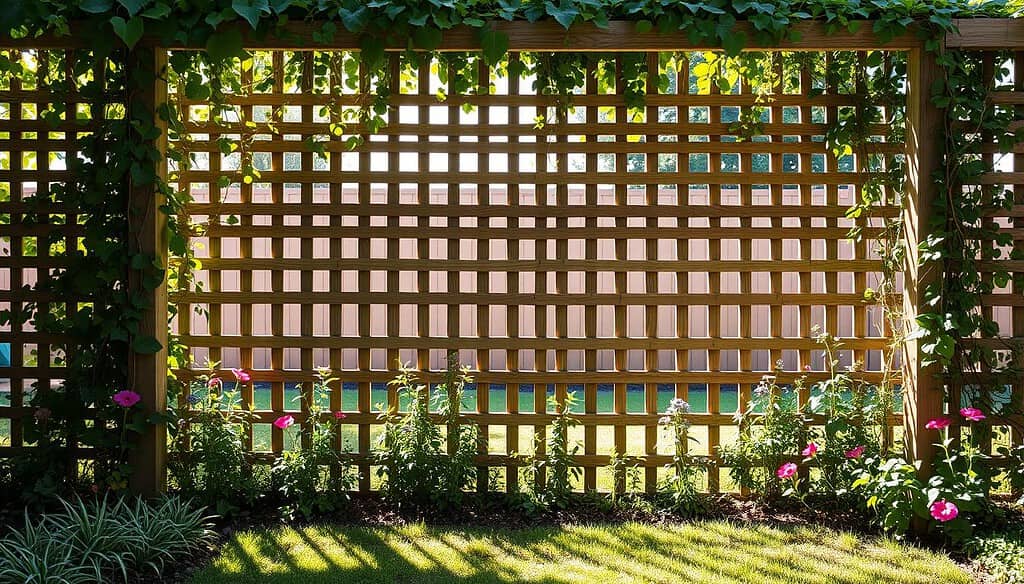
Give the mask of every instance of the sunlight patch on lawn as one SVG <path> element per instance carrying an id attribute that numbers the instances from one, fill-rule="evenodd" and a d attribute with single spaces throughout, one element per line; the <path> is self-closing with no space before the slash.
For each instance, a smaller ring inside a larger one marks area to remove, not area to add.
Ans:
<path id="1" fill-rule="evenodd" d="M 436 528 L 420 525 L 380 528 L 350 528 L 323 526 L 239 532 L 230 540 L 213 563 L 195 577 L 194 584 L 271 582 L 285 584 L 332 582 L 538 582 L 551 583 L 630 582 L 772 583 L 929 584 L 935 582 L 970 584 L 971 579 L 945 556 L 883 539 L 867 538 L 820 528 L 781 529 L 724 522 L 704 522 L 674 526 L 639 525 L 548 527 L 513 530 Z"/>

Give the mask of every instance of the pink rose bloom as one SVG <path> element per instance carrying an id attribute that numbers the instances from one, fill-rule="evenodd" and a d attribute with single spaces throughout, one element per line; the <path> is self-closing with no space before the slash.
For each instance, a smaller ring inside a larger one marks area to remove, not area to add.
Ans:
<path id="1" fill-rule="evenodd" d="M 221 379 L 217 377 L 213 377 L 209 379 L 207 384 L 208 388 L 212 389 L 214 388 L 221 387 L 223 383 Z"/>
<path id="2" fill-rule="evenodd" d="M 818 452 L 819 448 L 817 444 L 813 442 L 809 442 L 801 454 L 806 457 L 813 457 Z"/>
<path id="3" fill-rule="evenodd" d="M 985 414 L 979 409 L 971 407 L 965 407 L 960 410 L 960 414 L 967 420 L 973 422 L 977 422 L 982 420 L 986 418 Z"/>
<path id="4" fill-rule="evenodd" d="M 776 473 L 777 477 L 781 479 L 785 479 L 793 477 L 796 473 L 798 468 L 796 464 L 791 462 L 787 462 L 780 466 Z"/>
<path id="5" fill-rule="evenodd" d="M 933 518 L 940 522 L 947 522 L 956 518 L 959 513 L 957 506 L 954 503 L 943 500 L 934 501 L 930 507 L 930 513 Z"/>
<path id="6" fill-rule="evenodd" d="M 231 370 L 235 377 L 239 382 L 246 383 L 251 381 L 251 375 L 243 369 L 236 368 L 232 368 Z"/>
<path id="7" fill-rule="evenodd" d="M 808 372 L 812 371 L 812 366 L 809 364 L 808 364 L 804 366 L 804 370 Z"/>
<path id="8" fill-rule="evenodd" d="M 141 396 L 136 392 L 129 390 L 122 390 L 114 395 L 112 399 L 118 405 L 125 408 L 131 407 L 138 403 L 141 399 Z"/>
<path id="9" fill-rule="evenodd" d="M 293 416 L 289 415 L 285 415 L 280 417 L 273 422 L 273 425 L 279 429 L 283 430 L 291 426 L 295 423 Z"/>
<path id="10" fill-rule="evenodd" d="M 926 429 L 934 430 L 938 430 L 946 428 L 950 425 L 951 421 L 947 418 L 943 417 L 930 420 L 926 425 Z"/>
<path id="11" fill-rule="evenodd" d="M 346 418 L 346 415 L 342 412 L 338 411 L 333 413 L 333 415 L 336 420 L 340 420 Z"/>
<path id="12" fill-rule="evenodd" d="M 865 446 L 861 445 L 845 452 L 845 457 L 849 459 L 856 459 L 860 458 L 863 454 L 865 450 Z"/>

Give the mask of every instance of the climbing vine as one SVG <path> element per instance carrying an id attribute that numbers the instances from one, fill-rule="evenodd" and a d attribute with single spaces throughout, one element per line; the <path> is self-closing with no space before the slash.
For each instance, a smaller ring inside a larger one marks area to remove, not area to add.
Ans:
<path id="1" fill-rule="evenodd" d="M 17 474 L 43 494 L 72 486 L 76 463 L 72 451 L 80 445 L 96 449 L 92 480 L 119 489 L 131 472 L 126 455 L 133 435 L 151 421 L 137 408 L 126 416 L 110 397 L 132 385 L 128 354 L 158 352 L 162 347 L 138 330 L 150 291 L 166 277 L 171 291 L 198 285 L 190 276 L 200 265 L 187 241 L 204 229 L 180 218 L 190 193 L 174 185 L 175 174 L 191 165 L 184 99 L 210 103 L 206 113 L 214 122 L 249 128 L 216 137 L 222 154 L 238 156 L 237 181 L 254 182 L 260 175 L 246 142 L 279 122 L 280 111 L 262 120 L 242 120 L 227 98 L 273 82 L 272 67 L 245 51 L 246 39 L 289 38 L 292 22 L 311 22 L 312 37 L 303 41 L 328 49 L 340 33 L 357 35 L 360 51 L 315 53 L 316 79 L 330 79 L 329 95 L 364 94 L 370 97 L 357 105 L 327 104 L 331 135 L 311 138 L 306 146 L 320 153 L 326 140 L 344 139 L 351 148 L 386 125 L 389 97 L 409 80 L 413 65 L 432 62 L 443 85 L 439 101 L 490 88 L 488 81 L 479 79 L 480 64 L 520 78 L 534 77 L 537 94 L 557 96 L 556 116 L 572 108 L 572 94 L 594 73 L 603 88 L 618 87 L 631 112 L 640 113 L 649 84 L 671 82 L 661 71 L 650 71 L 645 55 L 603 55 L 578 52 L 524 53 L 507 60 L 510 39 L 495 22 L 553 20 L 566 29 L 582 25 L 605 27 L 613 20 L 633 21 L 637 33 L 684 31 L 694 45 L 722 47 L 689 63 L 701 83 L 728 92 L 740 77 L 753 84 L 759 100 L 736 120 L 737 136 L 754 137 L 781 79 L 777 53 L 743 52 L 752 42 L 764 47 L 800 40 L 795 23 L 817 20 L 831 33 L 871 28 L 881 44 L 911 30 L 925 37 L 945 76 L 935 89 L 934 103 L 946 112 L 943 134 L 946 163 L 934 179 L 944 194 L 923 256 L 965 276 L 938 280 L 923 292 L 934 310 L 918 320 L 926 353 L 954 376 L 966 371 L 1008 373 L 1014 349 L 996 350 L 967 345 L 960 340 L 997 333 L 990 315 L 978 310 L 984 296 L 1009 281 L 1010 273 L 985 267 L 1013 242 L 985 217 L 1014 203 L 1009 191 L 976 185 L 993 161 L 977 153 L 991 144 L 1005 150 L 1021 138 L 1007 130 L 1014 110 L 991 107 L 983 96 L 957 88 L 989 86 L 1001 73 L 971 54 L 942 50 L 937 39 L 954 28 L 954 18 L 1020 15 L 1020 3 L 929 0 L 800 0 L 669 2 L 662 0 L 45 0 L 9 0 L 0 14 L 0 35 L 16 39 L 89 33 L 89 49 L 67 53 L 72 61 L 52 71 L 23 67 L 14 54 L 0 57 L 0 80 L 45 76 L 55 99 L 41 119 L 70 120 L 77 112 L 62 111 L 62 97 L 73 91 L 90 104 L 93 130 L 76 143 L 81 156 L 68 158 L 69 180 L 40 193 L 29 203 L 77 208 L 84 235 L 78 248 L 61 250 L 66 267 L 36 286 L 54 297 L 82 299 L 77 311 L 56 303 L 27 305 L 18 314 L 7 310 L 0 317 L 4 323 L 22 323 L 31 318 L 38 329 L 72 338 L 64 354 L 68 376 L 59 391 L 36 391 L 30 405 L 51 413 L 32 419 L 27 437 L 39 445 L 14 461 Z M 868 98 L 829 121 L 828 142 L 838 164 L 851 161 L 876 174 L 848 215 L 863 227 L 881 228 L 880 247 L 884 276 L 877 289 L 865 290 L 865 301 L 880 301 L 892 323 L 903 320 L 898 305 L 891 302 L 904 255 L 900 222 L 871 223 L 871 208 L 903 191 L 904 162 L 899 154 L 871 154 L 872 126 L 887 124 L 886 142 L 902 143 L 905 63 L 899 55 L 872 50 L 858 63 L 839 53 L 814 64 L 831 83 L 848 82 Z M 140 251 L 128 192 L 149 188 L 165 197 L 171 265 Z M 176 96 L 153 112 L 131 107 L 132 97 L 155 82 L 160 75 Z M 203 49 L 172 52 L 166 72 L 132 67 L 134 57 L 156 45 Z M 473 31 L 481 49 L 471 53 L 438 52 L 448 31 L 459 27 Z M 158 172 L 165 156 L 153 144 L 163 130 L 170 140 L 168 177 Z M 172 342 L 169 352 L 172 368 L 184 365 L 185 350 Z M 297 60 L 284 63 L 286 83 L 303 75 Z M 396 68 L 385 51 L 406 48 Z M 541 131 L 549 114 L 542 111 L 536 122 Z"/>

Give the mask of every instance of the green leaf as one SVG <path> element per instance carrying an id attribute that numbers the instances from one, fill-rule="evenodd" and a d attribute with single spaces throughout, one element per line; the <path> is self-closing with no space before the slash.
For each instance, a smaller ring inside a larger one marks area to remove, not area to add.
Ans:
<path id="1" fill-rule="evenodd" d="M 545 9 L 547 14 L 552 17 L 567 30 L 579 14 L 578 8 L 564 0 L 557 6 L 549 0 L 545 4 Z"/>
<path id="2" fill-rule="evenodd" d="M 354 10 L 343 8 L 339 9 L 339 16 L 344 26 L 351 32 L 361 32 L 365 27 L 370 15 L 365 6 L 361 6 Z"/>
<path id="3" fill-rule="evenodd" d="M 647 20 L 641 20 L 636 22 L 635 27 L 635 31 L 640 34 L 643 34 L 649 32 L 654 28 L 651 22 Z"/>
<path id="4" fill-rule="evenodd" d="M 109 12 L 113 6 L 113 0 L 82 0 L 80 7 L 82 11 L 92 14 L 99 14 Z"/>
<path id="5" fill-rule="evenodd" d="M 140 12 L 142 8 L 148 4 L 153 0 L 118 0 L 119 4 L 120 4 L 127 9 L 130 15 L 134 16 Z"/>
<path id="6" fill-rule="evenodd" d="M 132 351 L 141 354 L 154 354 L 159 352 L 163 347 L 154 337 L 148 336 L 137 336 L 132 343 Z"/>
<path id="7" fill-rule="evenodd" d="M 151 7 L 143 12 L 141 16 L 148 18 L 159 20 L 164 18 L 170 14 L 171 10 L 167 4 L 161 2 Z"/>
<path id="8" fill-rule="evenodd" d="M 441 31 L 435 27 L 429 26 L 417 28 L 413 34 L 413 41 L 416 47 L 430 51 L 438 47 L 441 43 L 443 39 Z"/>
<path id="9" fill-rule="evenodd" d="M 249 23 L 253 29 L 257 28 L 261 17 L 263 13 L 270 13 L 270 9 L 268 0 L 233 0 L 232 5 L 232 9 Z"/>
<path id="10" fill-rule="evenodd" d="M 110 22 L 116 35 L 122 40 L 129 49 L 133 48 L 141 38 L 144 31 L 144 25 L 141 17 L 134 17 L 127 21 L 123 18 L 119 16 L 115 16 L 110 19 Z"/>
<path id="11" fill-rule="evenodd" d="M 747 39 L 745 34 L 741 32 L 732 32 L 722 36 L 722 46 L 723 48 L 729 56 L 735 56 L 740 54 L 747 43 Z"/>
<path id="12" fill-rule="evenodd" d="M 480 36 L 482 52 L 485 63 L 490 66 L 494 66 L 500 62 L 507 52 L 509 47 L 509 36 L 505 33 L 492 30 L 482 30 Z"/>
<path id="13" fill-rule="evenodd" d="M 243 55 L 243 38 L 240 30 L 232 28 L 217 32 L 210 36 L 206 44 L 206 50 L 210 57 L 218 61 L 223 61 Z"/>

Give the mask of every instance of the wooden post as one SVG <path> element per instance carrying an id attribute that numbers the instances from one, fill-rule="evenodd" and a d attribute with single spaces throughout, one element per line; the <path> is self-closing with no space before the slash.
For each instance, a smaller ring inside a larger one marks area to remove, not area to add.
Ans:
<path id="1" fill-rule="evenodd" d="M 928 310 L 923 299 L 925 287 L 941 278 L 941 265 L 921 262 L 919 245 L 927 239 L 938 192 L 931 175 L 940 167 L 942 154 L 940 132 L 943 113 L 931 103 L 931 87 L 939 72 L 934 55 L 916 47 L 907 53 L 907 179 L 903 209 L 906 243 L 904 307 L 904 332 L 907 336 L 904 346 L 903 373 L 904 442 L 908 460 L 919 462 L 919 476 L 929 476 L 936 451 L 937 433 L 924 429 L 927 421 L 943 414 L 944 394 L 938 366 L 923 367 L 920 339 L 914 338 L 917 317 Z"/>
<path id="2" fill-rule="evenodd" d="M 159 352 L 146 354 L 133 352 L 129 356 L 130 376 L 134 390 L 141 395 L 143 408 L 148 413 L 166 411 L 168 322 L 166 277 L 156 288 L 148 291 L 149 298 L 141 318 L 138 335 L 154 337 L 161 345 Z M 151 120 L 161 130 L 154 145 L 158 152 L 156 167 L 157 176 L 166 176 L 166 128 L 157 115 L 157 105 L 167 102 L 166 69 L 166 51 L 146 48 L 133 51 L 129 56 L 126 82 L 129 92 L 127 114 L 130 120 Z M 133 180 L 129 194 L 130 223 L 133 240 L 130 245 L 133 253 L 153 255 L 161 265 L 166 267 L 168 254 L 166 216 L 160 208 L 164 203 L 164 197 L 155 184 L 148 182 L 137 184 Z M 131 455 L 133 473 L 130 484 L 132 491 L 145 496 L 152 496 L 166 490 L 167 431 L 164 423 L 148 424 Z M 129 281 L 133 290 L 146 289 L 134 271 Z M 140 139 L 137 133 L 132 132 L 132 140 Z"/>

